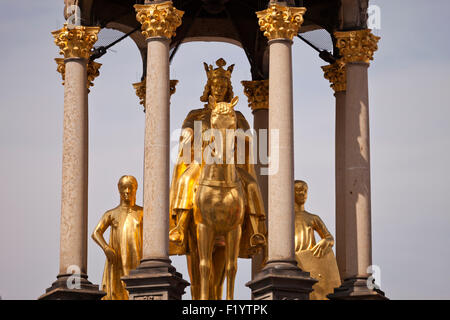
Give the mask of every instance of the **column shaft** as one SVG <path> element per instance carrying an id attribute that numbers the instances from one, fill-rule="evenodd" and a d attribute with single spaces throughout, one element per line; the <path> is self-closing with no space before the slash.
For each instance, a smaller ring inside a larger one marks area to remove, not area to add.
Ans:
<path id="1" fill-rule="evenodd" d="M 87 218 L 88 196 L 88 114 L 86 60 L 81 58 L 66 59 L 65 66 L 64 113 L 63 154 L 62 177 L 61 217 L 60 236 L 60 274 L 67 274 L 69 266 L 74 265 L 78 266 L 83 274 L 87 274 Z"/>
<path id="2" fill-rule="evenodd" d="M 345 204 L 344 197 L 345 193 L 344 182 L 345 144 L 345 105 L 346 91 L 338 91 L 335 93 L 336 105 L 335 134 L 335 202 L 336 210 L 335 214 L 336 224 L 336 258 L 341 278 L 342 279 L 347 278 L 346 267 L 346 249 L 345 216 Z"/>
<path id="3" fill-rule="evenodd" d="M 148 38 L 148 46 L 146 100 L 146 115 L 144 177 L 144 206 L 143 259 L 152 258 L 168 258 L 168 232 L 169 225 L 168 221 L 169 203 L 169 167 L 170 163 L 169 150 L 170 142 L 169 73 L 169 39 L 161 37 L 161 38 Z"/>
<path id="4" fill-rule="evenodd" d="M 269 109 L 261 109 L 254 111 L 253 116 L 253 128 L 255 129 L 258 139 L 258 153 L 261 145 L 262 147 L 261 140 L 260 130 L 265 129 L 268 133 L 269 125 Z M 267 214 L 268 204 L 268 197 L 269 183 L 269 179 L 267 175 L 261 175 L 261 167 L 267 167 L 267 164 L 261 164 L 261 160 L 258 154 L 258 161 L 256 168 L 257 168 L 256 173 L 263 198 L 264 203 L 264 207 Z M 268 144 L 268 139 L 267 143 L 265 147 L 267 151 L 269 147 Z"/>
<path id="5" fill-rule="evenodd" d="M 269 123 L 269 113 L 268 109 L 260 109 L 253 111 L 254 120 L 253 127 L 257 134 L 258 144 L 258 152 L 257 159 L 256 172 L 261 192 L 263 198 L 266 216 L 268 212 L 268 175 L 261 175 L 261 168 L 262 166 L 266 167 L 268 165 L 262 165 L 260 160 L 259 153 L 260 147 L 262 146 L 261 141 L 260 129 L 265 129 L 268 133 Z M 259 253 L 252 257 L 252 280 L 256 275 L 261 270 L 264 257 L 263 253 Z M 268 150 L 268 139 L 267 143 L 264 150 Z M 267 219 L 266 222 L 267 225 Z"/>
<path id="6" fill-rule="evenodd" d="M 271 161 L 277 161 L 278 171 L 270 175 L 268 179 L 268 260 L 280 260 L 289 261 L 294 260 L 294 162 L 293 135 L 293 109 L 291 40 L 272 40 L 268 43 L 270 47 L 269 86 L 269 126 L 270 130 L 269 139 L 269 153 L 276 147 L 272 138 L 273 131 L 279 132 L 278 147 L 278 158 L 271 154 Z"/>
<path id="7" fill-rule="evenodd" d="M 370 171 L 369 126 L 367 63 L 357 63 L 353 62 L 347 64 L 347 86 L 345 116 L 345 141 L 344 170 L 345 206 L 346 262 L 345 276 L 350 277 L 367 275 L 367 268 L 371 263 L 371 216 Z"/>
<path id="8" fill-rule="evenodd" d="M 253 112 L 254 118 L 254 122 L 253 127 L 257 134 L 258 142 L 258 153 L 260 146 L 262 146 L 261 142 L 260 129 L 264 129 L 268 131 L 269 125 L 269 113 L 268 109 L 260 109 Z M 268 209 L 268 175 L 260 175 L 260 170 L 261 166 L 267 166 L 261 164 L 259 154 L 258 155 L 258 162 L 256 167 L 257 169 L 257 175 L 263 199 L 266 213 Z M 268 150 L 268 144 L 264 147 Z"/>

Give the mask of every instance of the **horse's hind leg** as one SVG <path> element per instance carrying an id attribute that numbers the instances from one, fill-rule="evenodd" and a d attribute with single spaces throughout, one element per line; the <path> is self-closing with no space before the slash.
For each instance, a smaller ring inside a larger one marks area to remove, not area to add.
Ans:
<path id="1" fill-rule="evenodd" d="M 197 225 L 198 244 L 197 242 L 200 262 L 200 300 L 209 300 L 209 287 L 211 275 L 212 263 L 212 254 L 214 242 L 214 233 L 212 229 L 208 228 L 203 224 Z"/>
<path id="2" fill-rule="evenodd" d="M 237 262 L 239 251 L 239 247 L 241 235 L 241 227 L 237 227 L 237 228 L 229 232 L 226 236 L 226 265 L 227 287 L 227 300 L 233 300 L 234 294 L 234 286 L 235 278 L 237 270 Z"/>

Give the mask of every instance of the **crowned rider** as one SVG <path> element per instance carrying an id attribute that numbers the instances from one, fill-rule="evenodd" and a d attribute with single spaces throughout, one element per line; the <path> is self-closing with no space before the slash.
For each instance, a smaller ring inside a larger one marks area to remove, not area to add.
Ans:
<path id="1" fill-rule="evenodd" d="M 194 126 L 198 131 L 201 127 L 202 134 L 210 128 L 211 107 L 208 101 L 210 95 L 218 102 L 231 102 L 233 95 L 231 80 L 231 75 L 234 65 L 229 66 L 225 71 L 226 62 L 221 58 L 215 62 L 218 67 L 214 69 L 212 65 L 204 64 L 208 80 L 200 100 L 206 103 L 203 108 L 190 111 L 183 123 L 178 158 L 173 174 L 170 192 L 170 231 L 169 235 L 170 241 L 170 254 L 187 255 L 189 271 L 191 276 L 191 282 L 194 286 L 190 264 L 189 256 L 192 246 L 189 242 L 195 241 L 194 237 L 189 235 L 195 232 L 192 227 L 191 219 L 195 196 L 195 191 L 201 168 L 202 160 L 197 159 L 194 154 Z M 245 217 L 242 232 L 239 257 L 244 258 L 249 258 L 260 248 L 265 245 L 265 215 L 264 206 L 259 186 L 256 181 L 255 169 L 250 157 L 250 137 L 246 136 L 245 162 L 241 164 L 237 163 L 236 168 L 245 191 Z M 235 110 L 237 121 L 237 129 L 241 129 L 245 132 L 250 128 L 248 123 L 241 112 Z M 220 246 L 221 241 L 217 238 L 216 243 Z M 185 151 L 190 151 L 190 155 L 186 156 Z M 206 146 L 202 145 L 202 155 Z"/>

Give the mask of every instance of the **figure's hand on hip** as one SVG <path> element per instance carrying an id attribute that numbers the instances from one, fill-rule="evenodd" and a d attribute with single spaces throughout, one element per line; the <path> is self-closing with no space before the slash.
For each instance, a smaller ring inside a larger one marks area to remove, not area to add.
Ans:
<path id="1" fill-rule="evenodd" d="M 108 246 L 107 246 L 104 251 L 107 258 L 109 262 L 114 263 L 116 260 L 116 253 L 114 249 L 112 247 Z"/>

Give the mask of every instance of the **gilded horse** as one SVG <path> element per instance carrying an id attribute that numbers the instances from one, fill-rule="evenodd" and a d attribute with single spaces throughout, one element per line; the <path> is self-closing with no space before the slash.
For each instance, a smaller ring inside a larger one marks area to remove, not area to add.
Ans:
<path id="1" fill-rule="evenodd" d="M 209 101 L 212 107 L 210 122 L 211 129 L 218 134 L 212 134 L 209 141 L 211 145 L 216 146 L 212 150 L 215 159 L 202 164 L 197 189 L 195 196 L 194 217 L 197 233 L 197 242 L 199 258 L 200 286 L 200 296 L 202 300 L 208 299 L 211 285 L 210 281 L 214 281 L 212 263 L 212 256 L 216 238 L 224 237 L 225 249 L 225 275 L 227 279 L 227 299 L 233 299 L 234 291 L 234 284 L 237 268 L 237 262 L 242 231 L 241 226 L 244 220 L 245 206 L 245 196 L 243 187 L 234 163 L 226 160 L 230 158 L 230 153 L 234 145 L 234 136 L 227 137 L 228 130 L 236 130 L 236 116 L 234 108 L 238 101 L 238 97 L 233 98 L 231 103 L 215 101 L 214 97 L 210 96 Z"/>

